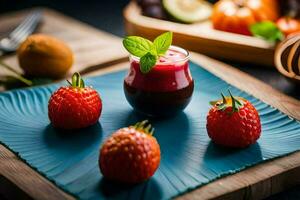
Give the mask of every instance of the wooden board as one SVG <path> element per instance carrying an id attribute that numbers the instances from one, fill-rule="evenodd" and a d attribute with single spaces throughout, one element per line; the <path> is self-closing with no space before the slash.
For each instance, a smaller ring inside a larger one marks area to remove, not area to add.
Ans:
<path id="1" fill-rule="evenodd" d="M 215 181 L 191 192 L 177 198 L 179 199 L 257 199 L 261 199 L 288 188 L 293 185 L 300 183 L 300 151 L 288 156 L 264 163 L 227 177 Z M 267 103 L 279 109 L 283 112 L 291 116 L 300 120 L 300 102 L 281 93 L 260 81 L 238 70 L 223 63 L 199 54 L 191 53 L 192 60 L 223 79 L 237 87 L 253 95 Z M 0 174 L 8 179 L 28 194 L 35 199 L 75 199 L 70 195 L 65 193 L 49 181 L 25 164 L 6 148 L 0 145 Z M 102 64 L 108 62 L 89 60 L 86 63 L 82 62 L 83 68 L 92 69 L 85 75 L 97 75 L 111 72 L 123 69 L 130 65 L 126 62 L 121 62 L 122 59 L 117 59 L 117 61 L 110 60 L 108 64 Z M 73 20 L 68 19 L 72 25 L 76 26 L 85 27 L 88 34 L 100 34 L 96 30 Z M 97 70 L 90 68 L 90 61 L 93 66 L 98 66 L 97 62 L 105 68 Z M 88 52 L 99 51 L 91 45 L 84 50 Z M 116 51 L 114 56 L 124 59 L 124 53 Z M 84 53 L 77 53 L 77 60 L 84 60 L 81 55 L 85 56 L 88 54 Z M 57 14 L 52 11 L 48 11 L 54 18 Z M 65 23 L 65 29 L 68 29 L 68 23 Z M 16 59 L 13 55 L 10 59 Z M 65 19 L 60 14 L 61 19 Z M 115 62 L 120 64 L 110 64 Z M 85 34 L 81 34 L 85 38 Z M 116 38 L 120 43 L 120 39 Z M 0 17 L 0 24 L 2 22 Z"/>
<path id="2" fill-rule="evenodd" d="M 127 53 L 122 46 L 121 39 L 112 35 L 98 30 L 92 27 L 77 21 L 52 10 L 43 8 L 43 18 L 41 24 L 38 29 L 37 32 L 48 34 L 56 37 L 66 42 L 70 46 L 74 53 L 75 57 L 75 62 L 68 75 L 69 75 L 76 71 L 84 73 L 94 70 L 108 64 L 113 64 L 113 62 L 117 62 L 127 57 Z M 30 10 L 26 10 L 24 11 L 12 13 L 0 16 L 0 38 L 4 36 L 19 24 L 24 18 Z M 4 62 L 10 65 L 18 71 L 22 72 L 14 55 L 4 57 Z M 7 75 L 11 73 L 0 67 L 0 76 Z"/>
<path id="3" fill-rule="evenodd" d="M 191 192 L 176 198 L 189 200 L 194 199 L 228 199 L 232 200 L 239 199 L 262 199 L 286 189 L 292 186 L 300 183 L 300 152 L 296 152 L 288 156 L 270 161 L 217 180 Z M 192 53 L 192 60 L 223 79 L 237 87 L 257 97 L 267 103 L 279 109 L 283 112 L 291 116 L 300 120 L 300 112 L 298 108 L 300 107 L 300 102 L 281 93 L 260 81 L 232 67 L 202 55 Z M 0 162 L 6 164 L 0 165 L 0 172 L 33 197 L 37 199 L 73 199 L 73 197 L 63 192 L 28 166 L 21 161 L 3 146 L 0 149 Z M 89 76 L 93 76 L 112 72 L 127 68 L 130 64 L 127 62 L 122 62 L 87 74 Z M 40 189 L 36 190 L 37 186 Z"/>
<path id="4" fill-rule="evenodd" d="M 133 1 L 125 8 L 124 13 L 125 25 L 128 35 L 140 35 L 152 39 L 163 32 L 168 31 L 172 31 L 174 34 L 174 44 L 183 47 L 192 51 L 195 51 L 212 57 L 246 62 L 251 63 L 260 64 L 268 66 L 273 66 L 274 45 L 258 38 L 225 32 L 213 29 L 210 21 L 192 24 L 183 24 L 147 17 L 143 16 L 138 6 Z"/>

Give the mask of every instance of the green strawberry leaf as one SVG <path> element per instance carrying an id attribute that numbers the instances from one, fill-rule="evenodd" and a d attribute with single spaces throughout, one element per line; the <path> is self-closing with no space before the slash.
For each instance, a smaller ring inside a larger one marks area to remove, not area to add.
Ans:
<path id="1" fill-rule="evenodd" d="M 263 21 L 265 22 L 260 22 L 252 25 L 250 26 L 250 30 L 253 36 L 265 39 L 266 40 L 272 42 L 280 41 L 284 39 L 284 35 L 283 34 L 276 25 L 276 24 L 270 21 Z"/>
<path id="2" fill-rule="evenodd" d="M 214 101 L 210 101 L 209 104 L 212 106 L 216 105 L 218 102 L 218 100 Z"/>
<path id="3" fill-rule="evenodd" d="M 140 58 L 140 69 L 143 74 L 145 74 L 149 72 L 153 67 L 156 63 L 157 59 L 157 56 L 152 54 L 149 52 L 147 53 L 143 56 Z"/>
<path id="4" fill-rule="evenodd" d="M 73 87 L 75 87 L 84 88 L 85 86 L 83 79 L 82 79 L 80 74 L 77 72 L 75 72 L 72 76 L 72 82 L 70 82 L 67 80 L 68 83 Z"/>
<path id="5" fill-rule="evenodd" d="M 164 33 L 160 35 L 155 39 L 153 43 L 156 49 L 157 54 L 160 55 L 164 55 L 169 48 L 172 43 L 173 33 L 171 32 L 167 32 L 165 33 Z"/>
<path id="6" fill-rule="evenodd" d="M 79 80 L 79 76 L 78 72 L 75 72 L 72 76 L 72 87 L 76 87 L 80 84 L 78 84 Z"/>
<path id="7" fill-rule="evenodd" d="M 153 52 L 154 47 L 153 43 L 149 40 L 138 36 L 128 36 L 123 39 L 123 45 L 126 49 L 127 51 L 133 55 L 138 57 L 142 57 L 143 56 L 149 52 Z"/>
<path id="8" fill-rule="evenodd" d="M 83 80 L 84 79 L 80 79 L 80 88 L 85 88 L 85 84 Z"/>

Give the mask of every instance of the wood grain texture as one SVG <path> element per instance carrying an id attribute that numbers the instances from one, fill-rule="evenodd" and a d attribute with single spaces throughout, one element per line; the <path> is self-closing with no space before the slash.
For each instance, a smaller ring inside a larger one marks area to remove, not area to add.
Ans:
<path id="1" fill-rule="evenodd" d="M 174 34 L 174 38 L 173 43 L 184 48 L 217 58 L 221 58 L 258 64 L 262 64 L 268 66 L 273 66 L 274 45 L 267 42 L 261 39 L 220 31 L 213 29 L 210 21 L 193 24 L 181 24 L 157 19 L 148 17 L 142 16 L 139 7 L 133 1 L 125 8 L 124 13 L 125 25 L 128 35 L 140 35 L 152 39 L 163 32 L 168 31 L 172 31 Z"/>
<path id="2" fill-rule="evenodd" d="M 297 152 L 288 156 L 264 163 L 250 168 L 237 173 L 217 180 L 201 187 L 195 190 L 176 198 L 180 200 L 207 199 L 230 200 L 242 199 L 255 200 L 263 199 L 289 188 L 300 183 L 300 152 Z"/>
<path id="3" fill-rule="evenodd" d="M 69 75 L 76 71 L 82 72 L 87 72 L 102 66 L 101 64 L 109 64 L 117 61 L 124 60 L 128 53 L 124 49 L 120 38 L 98 30 L 92 27 L 63 15 L 53 10 L 42 8 L 43 12 L 43 17 L 42 22 L 37 31 L 37 32 L 52 35 L 66 42 L 72 49 L 75 55 L 75 62 L 68 75 Z M 0 16 L 0 37 L 5 35 L 20 23 L 29 12 L 31 10 L 25 10 Z M 10 65 L 18 71 L 22 72 L 18 65 L 17 58 L 13 55 L 4 57 L 4 62 Z M 8 71 L 0 68 L 0 76 L 11 74 Z"/>
<path id="4" fill-rule="evenodd" d="M 0 175 L 2 175 L 12 182 L 21 189 L 33 198 L 43 200 L 59 200 L 57 199 L 66 200 L 71 200 L 75 198 L 59 189 L 52 183 L 43 177 L 23 162 L 14 154 L 6 148 L 0 144 Z"/>

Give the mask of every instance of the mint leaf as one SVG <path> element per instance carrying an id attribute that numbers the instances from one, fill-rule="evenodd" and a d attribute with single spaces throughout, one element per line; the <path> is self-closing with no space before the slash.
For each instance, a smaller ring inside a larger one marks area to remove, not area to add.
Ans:
<path id="1" fill-rule="evenodd" d="M 251 25 L 250 30 L 253 36 L 254 35 L 255 37 L 259 37 L 271 42 L 274 42 L 283 40 L 284 36 L 282 32 L 279 29 L 273 22 L 269 21 L 263 21 L 265 22 L 261 22 Z"/>
<path id="2" fill-rule="evenodd" d="M 157 37 L 154 41 L 155 42 L 153 42 L 156 49 L 157 54 L 160 55 L 164 55 L 169 48 L 172 43 L 172 39 L 173 35 L 172 32 L 167 32 L 165 33 L 164 33 Z"/>
<path id="3" fill-rule="evenodd" d="M 156 63 L 157 59 L 157 56 L 152 54 L 149 52 L 147 53 L 143 56 L 140 58 L 140 69 L 143 74 L 145 74 L 149 72 L 153 67 Z"/>
<path id="4" fill-rule="evenodd" d="M 153 67 L 156 63 L 157 60 L 159 56 L 163 56 L 169 48 L 172 42 L 172 38 L 173 36 L 172 32 L 166 32 L 156 38 L 153 43 L 149 40 L 138 36 L 129 36 L 123 39 L 123 45 L 129 53 L 135 56 L 140 58 L 140 69 L 142 73 L 148 73 Z"/>
<path id="5" fill-rule="evenodd" d="M 153 52 L 154 46 L 152 42 L 151 41 L 141 37 L 137 36 L 129 36 L 123 39 L 123 46 L 125 47 L 127 51 L 133 55 L 138 57 L 142 57 L 143 56 L 149 52 Z"/>

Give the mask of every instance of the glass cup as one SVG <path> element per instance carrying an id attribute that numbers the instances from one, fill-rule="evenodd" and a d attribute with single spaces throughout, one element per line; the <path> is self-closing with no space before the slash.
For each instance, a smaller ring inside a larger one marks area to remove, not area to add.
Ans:
<path id="1" fill-rule="evenodd" d="M 155 65 L 149 73 L 143 74 L 140 70 L 139 58 L 132 55 L 129 56 L 130 60 L 130 66 L 129 71 L 124 80 L 124 92 L 127 100 L 132 107 L 138 112 L 150 116 L 172 116 L 183 110 L 189 103 L 192 97 L 194 86 L 194 81 L 191 75 L 189 67 L 189 54 L 187 50 L 175 46 L 171 46 L 164 56 L 160 57 Z"/>

